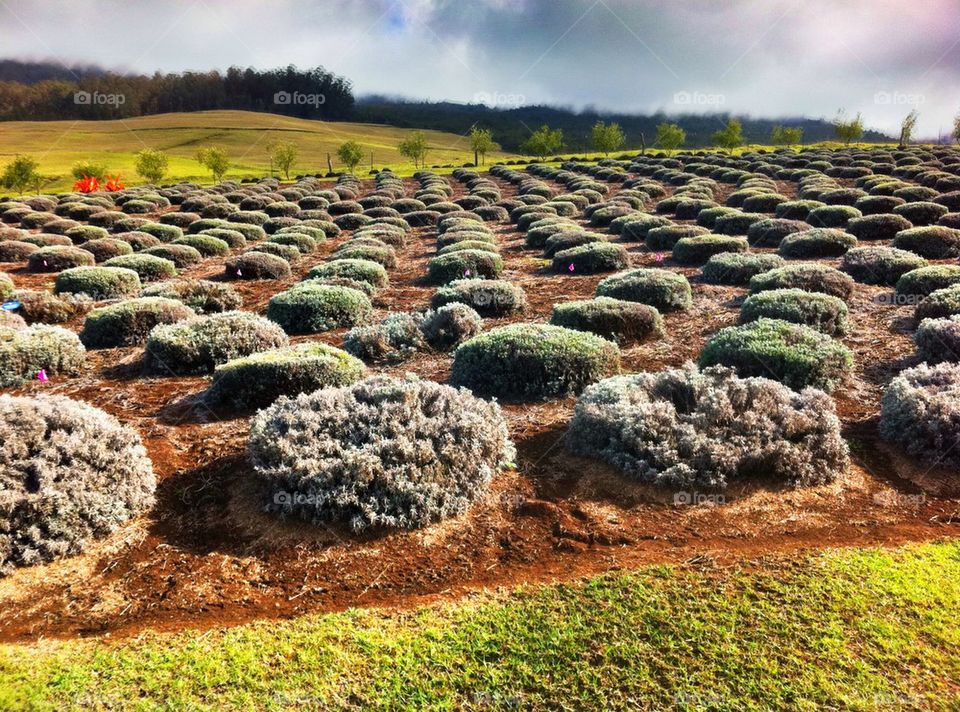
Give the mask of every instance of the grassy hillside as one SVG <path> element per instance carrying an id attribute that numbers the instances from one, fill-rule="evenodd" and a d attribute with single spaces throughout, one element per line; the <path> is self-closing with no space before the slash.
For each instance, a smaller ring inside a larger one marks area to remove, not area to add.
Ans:
<path id="1" fill-rule="evenodd" d="M 125 641 L 98 639 L 0 646 L 0 706 L 4 709 L 334 709 L 628 709 L 797 710 L 956 709 L 960 701 L 960 642 L 956 620 L 960 612 L 960 543 L 912 545 L 898 550 L 843 550 L 795 560 L 766 559 L 746 567 L 702 570 L 662 566 L 570 584 L 535 587 L 409 611 L 358 610 L 283 621 L 267 621 L 203 633 L 147 634 Z"/>
<path id="2" fill-rule="evenodd" d="M 235 165 L 227 177 L 264 176 L 269 170 L 268 144 L 276 140 L 289 141 L 297 145 L 300 154 L 294 172 L 327 172 L 326 156 L 330 152 L 337 170 L 336 149 L 346 140 L 356 140 L 366 148 L 367 155 L 358 172 L 369 171 L 371 151 L 375 167 L 388 166 L 408 173 L 414 166 L 397 153 L 396 146 L 411 130 L 368 124 L 314 121 L 263 113 L 232 111 L 204 112 L 164 114 L 123 120 L 93 121 L 7 122 L 0 124 L 0 167 L 16 154 L 27 154 L 38 160 L 42 174 L 58 178 L 47 189 L 60 190 L 72 184 L 70 168 L 80 160 L 104 161 L 112 172 L 119 172 L 131 185 L 139 182 L 133 169 L 135 153 L 146 147 L 163 150 L 171 156 L 169 180 L 197 180 L 209 182 L 211 177 L 195 161 L 196 150 L 205 146 L 219 145 L 225 148 Z M 473 159 L 466 137 L 436 131 L 425 131 L 429 143 L 428 166 L 449 164 L 460 165 Z M 501 158 L 507 154 L 489 155 L 487 160 Z"/>

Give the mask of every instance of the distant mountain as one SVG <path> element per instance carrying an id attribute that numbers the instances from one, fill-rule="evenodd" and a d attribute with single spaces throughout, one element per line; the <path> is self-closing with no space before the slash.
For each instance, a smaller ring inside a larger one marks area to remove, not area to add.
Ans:
<path id="1" fill-rule="evenodd" d="M 494 108 L 481 104 L 415 101 L 383 96 L 368 96 L 357 98 L 352 119 L 360 122 L 381 123 L 399 127 L 433 129 L 460 134 L 466 134 L 474 124 L 491 129 L 495 139 L 505 150 L 516 151 L 533 130 L 544 124 L 563 130 L 566 151 L 591 151 L 591 128 L 599 120 L 617 122 L 625 132 L 628 147 L 640 147 L 642 136 L 648 147 L 654 142 L 657 125 L 664 122 L 678 123 L 687 133 L 686 147 L 703 147 L 711 145 L 713 133 L 724 126 L 730 114 L 645 115 L 601 112 L 587 110 L 579 112 L 568 109 L 546 106 L 522 106 L 510 108 Z M 823 119 L 795 118 L 768 119 L 739 116 L 743 124 L 746 143 L 769 143 L 772 127 L 779 124 L 804 128 L 804 144 L 835 140 L 832 123 Z M 891 137 L 875 131 L 865 131 L 864 141 L 890 142 Z"/>

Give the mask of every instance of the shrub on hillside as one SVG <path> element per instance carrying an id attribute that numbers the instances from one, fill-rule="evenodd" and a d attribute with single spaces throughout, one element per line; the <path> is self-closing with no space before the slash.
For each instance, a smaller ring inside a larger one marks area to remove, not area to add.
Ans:
<path id="1" fill-rule="evenodd" d="M 879 428 L 881 436 L 904 447 L 908 453 L 924 457 L 930 464 L 960 464 L 960 373 L 960 363 L 942 363 L 934 366 L 924 364 L 903 371 L 890 382 L 883 395 Z"/>
<path id="2" fill-rule="evenodd" d="M 806 220 L 810 225 L 816 228 L 845 228 L 850 221 L 862 217 L 862 213 L 857 209 L 851 206 L 841 205 L 826 205 L 826 206 L 815 208 L 807 215 Z"/>
<path id="3" fill-rule="evenodd" d="M 708 234 L 694 237 L 682 238 L 675 243 L 672 253 L 674 261 L 682 265 L 699 265 L 705 263 L 710 257 L 722 253 L 744 253 L 748 251 L 749 247 L 746 238 Z"/>
<path id="4" fill-rule="evenodd" d="M 116 267 L 100 266 L 98 267 L 78 267 L 65 270 L 57 276 L 54 286 L 54 293 L 58 295 L 66 293 L 85 296 L 95 301 L 114 299 L 136 295 L 142 287 L 138 274 L 133 270 Z"/>
<path id="5" fill-rule="evenodd" d="M 233 311 L 210 315 L 199 316 L 172 324 L 159 325 L 152 330 L 148 336 L 145 350 L 148 363 L 152 370 L 164 374 L 188 374 L 212 372 L 215 367 L 228 361 L 255 353 L 287 345 L 289 340 L 283 330 L 273 322 L 249 312 Z"/>
<path id="6" fill-rule="evenodd" d="M 301 254 L 311 254 L 316 248 L 316 241 L 309 235 L 297 232 L 289 232 L 281 231 L 272 235 L 266 240 L 264 244 L 269 243 L 292 246 L 296 248 Z"/>
<path id="7" fill-rule="evenodd" d="M 113 239 L 124 242 L 130 246 L 134 252 L 139 252 L 150 247 L 153 247 L 162 244 L 156 237 L 138 231 L 113 234 Z M 84 248 L 88 248 L 85 244 Z"/>
<path id="8" fill-rule="evenodd" d="M 832 399 L 813 388 L 799 393 L 767 378 L 738 378 L 731 368 L 715 367 L 699 371 L 690 363 L 682 368 L 614 377 L 588 387 L 578 400 L 565 441 L 575 454 L 603 459 L 641 482 L 665 486 L 722 489 L 735 482 L 769 477 L 798 487 L 827 483 L 845 471 L 850 461 Z"/>
<path id="9" fill-rule="evenodd" d="M 268 507 L 285 514 L 296 514 L 314 522 L 343 522 L 358 531 L 374 527 L 414 528 L 464 513 L 471 504 L 486 494 L 491 477 L 514 460 L 514 450 L 508 436 L 507 424 L 497 405 L 476 398 L 464 391 L 428 381 L 392 379 L 378 376 L 347 387 L 323 389 L 291 399 L 283 398 L 253 418 L 248 448 L 255 471 L 272 491 Z"/>
<path id="10" fill-rule="evenodd" d="M 614 275 L 603 280 L 597 285 L 596 296 L 603 296 L 630 301 L 640 302 L 654 307 L 663 312 L 675 311 L 688 309 L 692 303 L 692 292 L 688 281 L 684 276 L 664 269 L 644 268 L 629 271 Z"/>
<path id="11" fill-rule="evenodd" d="M 740 319 L 742 323 L 748 323 L 763 318 L 778 319 L 808 326 L 833 336 L 846 334 L 849 309 L 844 301 L 838 297 L 816 292 L 809 292 L 799 289 L 779 289 L 762 292 L 749 296 L 741 306 Z"/>
<path id="12" fill-rule="evenodd" d="M 359 325 L 368 322 L 372 316 L 373 309 L 369 297 L 358 290 L 306 281 L 297 284 L 289 289 L 273 296 L 268 303 L 267 318 L 278 324 L 289 334 L 315 333 L 332 329 Z"/>
<path id="13" fill-rule="evenodd" d="M 885 285 L 894 286 L 903 274 L 927 265 L 926 260 L 911 252 L 883 246 L 871 246 L 851 249 L 843 257 L 840 268 L 854 277 L 857 281 L 868 284 Z"/>
<path id="14" fill-rule="evenodd" d="M 151 235 L 159 239 L 162 243 L 167 243 L 176 241 L 184 236 L 183 230 L 179 227 L 171 224 L 153 223 L 148 223 L 139 227 L 138 231 Z"/>
<path id="15" fill-rule="evenodd" d="M 552 258 L 559 252 L 583 245 L 587 245 L 593 243 L 599 243 L 608 241 L 606 237 L 597 233 L 588 232 L 580 230 L 567 230 L 551 234 L 543 244 L 545 258 Z"/>
<path id="16" fill-rule="evenodd" d="M 619 350 L 613 343 L 595 335 L 550 325 L 530 324 L 513 324 L 481 334 L 464 343 L 456 350 L 451 375 L 451 384 L 467 387 L 479 395 L 498 397 L 511 400 L 526 400 L 564 397 L 575 394 L 588 384 L 619 371 Z"/>
<path id="17" fill-rule="evenodd" d="M 452 349 L 481 332 L 482 322 L 480 315 L 470 306 L 460 303 L 451 303 L 425 313 L 420 324 L 420 329 L 426 342 L 430 347 L 439 351 L 448 351 Z"/>
<path id="18" fill-rule="evenodd" d="M 900 232 L 911 228 L 912 224 L 902 216 L 891 214 L 872 214 L 849 221 L 845 229 L 859 240 L 892 240 Z"/>
<path id="19" fill-rule="evenodd" d="M 948 259 L 960 256 L 960 230 L 941 226 L 925 226 L 900 231 L 894 238 L 893 246 L 901 249 L 910 251 L 929 259 Z"/>
<path id="20" fill-rule="evenodd" d="M 418 313 L 399 312 L 389 315 L 378 324 L 354 327 L 344 335 L 343 346 L 347 352 L 366 361 L 375 362 L 399 362 L 411 357 L 426 345 L 421 328 L 423 316 Z"/>
<path id="21" fill-rule="evenodd" d="M 80 245 L 92 240 L 108 238 L 110 233 L 104 228 L 91 225 L 80 225 L 66 231 L 65 235 L 70 239 L 73 244 Z"/>
<path id="22" fill-rule="evenodd" d="M 960 314 L 960 280 L 951 286 L 933 291 L 924 299 L 920 301 L 915 310 L 915 318 L 918 322 L 930 318 L 942 318 Z"/>
<path id="23" fill-rule="evenodd" d="M 292 272 L 289 264 L 286 260 L 279 256 L 258 251 L 251 251 L 228 258 L 224 263 L 224 276 L 230 279 L 256 280 L 273 279 L 282 279 L 290 276 Z"/>
<path id="24" fill-rule="evenodd" d="M 489 279 L 496 279 L 500 274 L 503 268 L 502 258 L 498 254 L 477 250 L 462 250 L 432 258 L 428 263 L 428 281 L 433 284 L 445 284 L 455 280 L 476 278 Z"/>
<path id="25" fill-rule="evenodd" d="M 843 344 L 812 328 L 778 319 L 760 318 L 749 323 L 720 330 L 703 348 L 699 360 L 700 367 L 719 365 L 733 367 L 741 377 L 754 376 L 776 379 L 793 389 L 802 389 L 810 386 L 830 392 L 851 372 L 853 361 L 852 353 Z"/>
<path id="26" fill-rule="evenodd" d="M 592 274 L 623 269 L 629 266 L 629 261 L 627 251 L 623 246 L 607 242 L 594 242 L 559 251 L 553 257 L 552 268 L 554 272 L 573 275 L 584 274 Z"/>
<path id="27" fill-rule="evenodd" d="M 708 229 L 695 225 L 670 225 L 650 229 L 647 233 L 645 241 L 646 247 L 652 251 L 672 250 L 677 241 L 683 238 L 700 236 L 709 234 Z"/>
<path id="28" fill-rule="evenodd" d="M 917 202 L 912 202 L 897 206 L 893 209 L 893 213 L 906 219 L 915 227 L 927 226 L 936 224 L 941 217 L 949 212 L 948 207 L 932 202 L 919 201 Z"/>
<path id="29" fill-rule="evenodd" d="M 374 246 L 376 245 L 354 244 L 351 241 L 343 244 L 330 256 L 334 259 L 358 259 L 367 260 L 379 263 L 388 269 L 396 268 L 397 262 L 396 252 L 393 248 L 386 245 Z"/>
<path id="30" fill-rule="evenodd" d="M 225 241 L 207 234 L 198 234 L 181 237 L 169 244 L 173 246 L 185 245 L 197 251 L 203 258 L 227 255 L 230 253 L 230 247 Z"/>
<path id="31" fill-rule="evenodd" d="M 78 373 L 85 360 L 85 349 L 74 332 L 56 326 L 34 325 L 25 329 L 0 327 L 0 387 L 7 387 L 19 385 L 26 381 L 36 379 L 41 370 L 48 376 L 63 374 L 70 375 Z"/>
<path id="32" fill-rule="evenodd" d="M 852 295 L 855 283 L 850 276 L 826 265 L 810 264 L 800 264 L 781 267 L 764 272 L 751 278 L 749 283 L 751 294 L 774 289 L 795 288 L 813 292 L 820 292 L 847 299 Z"/>
<path id="33" fill-rule="evenodd" d="M 145 250 L 140 254 L 150 255 L 171 261 L 179 269 L 191 266 L 197 264 L 203 260 L 203 256 L 200 251 L 187 245 L 179 244 L 162 244 Z"/>
<path id="34" fill-rule="evenodd" d="M 31 290 L 17 290 L 10 297 L 22 304 L 16 312 L 29 323 L 60 324 L 64 323 L 92 306 L 92 301 L 88 299 L 76 298 L 68 294 L 59 297 L 47 291 Z"/>
<path id="35" fill-rule="evenodd" d="M 655 307 L 636 302 L 614 299 L 607 297 L 597 297 L 593 299 L 556 304 L 553 308 L 550 323 L 554 325 L 580 331 L 591 332 L 620 344 L 638 343 L 652 337 L 658 337 L 664 334 L 663 319 Z"/>
<path id="36" fill-rule="evenodd" d="M 791 234 L 784 237 L 779 246 L 779 255 L 790 258 L 810 258 L 833 257 L 842 255 L 848 250 L 856 245 L 857 241 L 855 237 L 842 230 L 827 228 L 814 228 L 806 231 Z"/>
<path id="37" fill-rule="evenodd" d="M 768 219 L 753 223 L 747 233 L 747 240 L 750 245 L 756 247 L 779 247 L 783 239 L 790 235 L 808 230 L 810 226 L 805 222 L 798 220 L 776 219 Z"/>
<path id="38" fill-rule="evenodd" d="M 453 281 L 438 289 L 432 298 L 431 305 L 436 309 L 448 304 L 461 303 L 471 307 L 482 316 L 489 317 L 505 316 L 522 311 L 526 308 L 525 294 L 520 287 L 511 283 L 494 280 L 468 279 Z"/>
<path id="39" fill-rule="evenodd" d="M 264 351 L 229 361 L 216 367 L 211 384 L 205 394 L 205 400 L 213 404 L 245 409 L 266 407 L 282 396 L 294 396 L 301 393 L 310 393 L 322 388 L 346 386 L 354 383 L 363 377 L 365 370 L 363 363 L 346 352 L 326 344 L 313 342 Z"/>
<path id="40" fill-rule="evenodd" d="M 93 254 L 77 247 L 61 246 L 42 247 L 28 256 L 28 263 L 27 267 L 30 272 L 59 272 L 66 269 L 84 266 L 93 266 L 96 262 Z"/>
<path id="41" fill-rule="evenodd" d="M 100 263 L 117 256 L 134 253 L 133 247 L 127 242 L 113 238 L 104 238 L 90 241 L 83 244 L 81 248 L 93 254 L 96 262 Z"/>
<path id="42" fill-rule="evenodd" d="M 95 309 L 88 314 L 79 337 L 84 346 L 91 349 L 141 345 L 145 342 L 152 329 L 159 324 L 172 324 L 195 316 L 195 312 L 180 301 L 158 297 L 144 297 L 124 301 Z"/>
<path id="43" fill-rule="evenodd" d="M 711 256 L 702 269 L 701 274 L 703 281 L 712 284 L 739 286 L 748 284 L 751 278 L 756 275 L 785 265 L 783 258 L 770 254 L 760 254 L 725 252 Z"/>
<path id="44" fill-rule="evenodd" d="M 177 272 L 176 266 L 172 261 L 153 255 L 139 253 L 121 256 L 105 261 L 102 266 L 128 269 L 136 272 L 142 282 L 152 282 L 176 276 Z"/>
<path id="45" fill-rule="evenodd" d="M 930 363 L 938 363 L 943 361 L 960 362 L 960 314 L 941 318 L 929 318 L 921 321 L 914 337 L 921 358 Z"/>
<path id="46" fill-rule="evenodd" d="M 336 259 L 312 268 L 305 277 L 306 280 L 330 278 L 332 277 L 345 278 L 368 283 L 377 288 L 386 287 L 389 283 L 389 278 L 384 267 L 378 263 L 369 260 L 353 259 Z"/>
<path id="47" fill-rule="evenodd" d="M 926 296 L 937 290 L 943 289 L 960 283 L 960 266 L 954 265 L 931 265 L 909 271 L 896 282 L 895 291 L 897 295 L 905 295 Z"/>
<path id="48" fill-rule="evenodd" d="M 5 443 L 0 461 L 0 479 L 3 483 L 5 504 L 0 525 L 0 570 L 8 574 L 15 566 L 28 566 L 79 553 L 92 541 L 106 537 L 124 522 L 152 507 L 156 483 L 151 464 L 136 432 L 106 413 L 89 405 L 60 396 L 18 397 L 3 395 L 0 399 L 0 442 Z"/>
<path id="49" fill-rule="evenodd" d="M 759 222 L 769 219 L 768 216 L 762 213 L 748 213 L 736 212 L 722 215 L 717 218 L 714 223 L 713 232 L 718 235 L 739 236 L 748 234 L 751 226 Z"/>
<path id="50" fill-rule="evenodd" d="M 140 297 L 159 297 L 176 300 L 186 305 L 198 314 L 206 314 L 217 313 L 239 309 L 242 305 L 242 298 L 231 285 L 204 280 L 176 280 L 163 282 L 145 287 L 141 292 Z"/>
<path id="51" fill-rule="evenodd" d="M 655 228 L 667 226 L 675 224 L 670 219 L 662 216 L 639 213 L 624 224 L 621 233 L 623 239 L 627 241 L 640 242 L 645 242 L 649 231 Z"/>
<path id="52" fill-rule="evenodd" d="M 10 240 L 6 241 L 0 241 L 0 262 L 12 263 L 27 260 L 31 254 L 37 252 L 40 248 L 32 243 L 16 240 Z"/>

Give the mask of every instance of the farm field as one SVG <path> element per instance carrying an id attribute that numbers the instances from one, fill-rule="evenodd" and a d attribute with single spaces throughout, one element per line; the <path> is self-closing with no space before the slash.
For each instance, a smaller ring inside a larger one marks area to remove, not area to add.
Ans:
<path id="1" fill-rule="evenodd" d="M 371 151 L 376 169 L 388 166 L 399 172 L 413 172 L 413 164 L 397 152 L 397 145 L 411 130 L 379 125 L 311 120 L 258 112 L 222 110 L 164 114 L 116 120 L 13 121 L 4 123 L 0 135 L 0 165 L 20 153 L 36 157 L 41 174 L 57 178 L 44 187 L 50 191 L 69 190 L 74 181 L 70 172 L 74 164 L 83 161 L 104 162 L 112 174 L 119 173 L 129 186 L 141 183 L 134 170 L 135 154 L 147 147 L 164 151 L 170 159 L 167 179 L 173 181 L 209 181 L 210 176 L 195 160 L 196 150 L 211 145 L 223 146 L 234 163 L 225 177 L 239 179 L 266 175 L 270 166 L 268 146 L 274 141 L 295 141 L 299 151 L 296 173 L 326 173 L 328 153 L 338 171 L 336 151 L 343 142 L 354 140 L 364 145 L 366 152 L 361 166 L 368 171 Z M 424 131 L 429 145 L 428 163 L 461 165 L 474 159 L 466 137 L 438 131 Z M 498 152 L 487 156 L 490 163 L 509 155 Z"/>
<path id="2" fill-rule="evenodd" d="M 96 452 L 97 471 L 119 468 L 141 489 L 96 502 L 110 524 L 71 554 L 74 520 L 37 507 L 47 524 L 5 543 L 0 595 L 1 670 L 14 707 L 118 701 L 243 708 L 266 692 L 285 710 L 306 695 L 315 707 L 591 708 L 668 705 L 679 693 L 718 709 L 875 708 L 882 699 L 947 709 L 956 698 L 956 544 L 957 518 L 956 409 L 937 397 L 959 390 L 960 151 L 947 146 L 724 152 L 704 151 L 553 164 L 338 178 L 133 188 L 116 193 L 9 196 L 0 203 L 0 294 L 14 306 L 2 317 L 8 437 L 37 438 L 24 397 L 57 396 L 86 402 L 138 433 L 144 452 L 101 423 L 120 453 Z M 332 360 L 317 391 L 313 372 L 281 370 L 289 346 Z M 376 464 L 330 442 L 296 462 L 297 448 L 323 430 L 377 452 Z M 656 660 L 598 688 L 595 665 L 615 670 L 625 654 Z M 411 460 L 429 474 L 429 486 L 402 480 Z M 556 618 L 583 624 L 557 630 L 548 652 L 539 647 Z M 779 650 L 784 680 L 755 663 Z M 335 497 L 303 472 L 329 468 Z M 366 442 L 351 423 L 375 421 L 379 437 Z M 226 692 L 205 681 L 208 675 L 244 680 Z M 385 675 L 395 641 L 404 641 L 400 667 Z M 293 659 L 313 672 L 286 678 Z M 730 656 L 755 662 L 720 670 Z M 354 400 L 310 400 L 336 391 Z M 664 374 L 611 382 L 617 374 Z M 139 463 L 148 457 L 156 491 Z M 273 659 L 249 664 L 258 649 Z"/>

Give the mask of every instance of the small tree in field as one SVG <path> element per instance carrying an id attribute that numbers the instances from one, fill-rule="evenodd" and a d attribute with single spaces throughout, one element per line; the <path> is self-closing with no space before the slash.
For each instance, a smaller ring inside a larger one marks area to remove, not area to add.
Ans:
<path id="1" fill-rule="evenodd" d="M 863 136 L 864 130 L 864 126 L 860 112 L 851 120 L 846 119 L 842 109 L 838 114 L 833 123 L 836 137 L 847 146 L 853 141 L 859 140 Z"/>
<path id="2" fill-rule="evenodd" d="M 551 129 L 548 125 L 543 125 L 531 134 L 531 136 L 522 144 L 521 149 L 527 154 L 536 156 L 542 160 L 547 156 L 559 152 L 563 144 L 563 132 L 559 129 Z"/>
<path id="3" fill-rule="evenodd" d="M 398 145 L 398 152 L 403 156 L 413 161 L 416 168 L 425 165 L 428 147 L 427 140 L 422 131 L 414 131 Z"/>
<path id="4" fill-rule="evenodd" d="M 919 115 L 918 111 L 914 109 L 904 118 L 901 124 L 901 129 L 899 141 L 899 147 L 903 148 L 910 143 Z"/>
<path id="5" fill-rule="evenodd" d="M 286 179 L 289 180 L 290 176 L 290 171 L 296 161 L 298 154 L 297 148 L 294 144 L 289 142 L 279 141 L 270 145 L 269 149 L 272 164 L 276 166 L 278 170 L 283 171 Z"/>
<path id="6" fill-rule="evenodd" d="M 94 177 L 101 181 L 105 179 L 107 172 L 106 164 L 94 161 L 82 161 L 77 163 L 72 167 L 71 174 L 76 180 L 80 180 L 86 177 Z"/>
<path id="7" fill-rule="evenodd" d="M 167 171 L 169 162 L 167 155 L 162 151 L 154 149 L 144 149 L 137 153 L 135 159 L 135 170 L 138 175 L 148 182 L 156 184 L 161 182 Z"/>
<path id="8" fill-rule="evenodd" d="M 214 147 L 204 148 L 199 150 L 196 155 L 196 159 L 199 163 L 210 171 L 215 182 L 220 182 L 230 167 L 230 161 L 224 149 L 215 145 Z"/>
<path id="9" fill-rule="evenodd" d="M 38 163 L 30 157 L 17 155 L 6 167 L 0 179 L 0 183 L 5 187 L 15 189 L 21 196 L 29 186 L 40 183 L 42 179 L 38 171 Z"/>
<path id="10" fill-rule="evenodd" d="M 625 142 L 625 136 L 619 124 L 615 123 L 605 124 L 600 120 L 593 126 L 592 133 L 592 141 L 595 149 L 602 152 L 606 155 L 621 148 Z"/>
<path id="11" fill-rule="evenodd" d="M 779 125 L 775 125 L 771 132 L 771 144 L 778 146 L 794 146 L 802 143 L 803 132 L 803 128 L 799 127 L 790 127 Z"/>
<path id="12" fill-rule="evenodd" d="M 488 129 L 473 127 L 470 132 L 469 136 L 471 149 L 474 153 L 474 164 L 478 166 L 480 162 L 484 163 L 487 153 L 499 150 L 500 146 L 492 138 L 492 132 Z"/>
<path id="13" fill-rule="evenodd" d="M 675 150 L 681 146 L 686 140 L 686 132 L 678 124 L 662 123 L 657 126 L 657 132 L 655 144 L 665 150 Z"/>
<path id="14" fill-rule="evenodd" d="M 953 124 L 953 132 L 954 140 L 960 145 L 960 114 L 958 114 L 954 117 Z"/>
<path id="15" fill-rule="evenodd" d="M 337 155 L 340 162 L 347 166 L 350 173 L 354 173 L 357 166 L 363 160 L 364 152 L 362 147 L 358 142 L 350 140 L 340 145 L 337 151 Z"/>
<path id="16" fill-rule="evenodd" d="M 742 123 L 737 119 L 731 117 L 723 129 L 714 133 L 713 140 L 718 147 L 732 150 L 743 144 Z"/>

